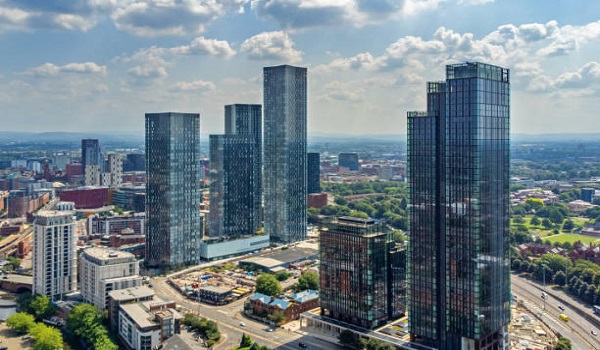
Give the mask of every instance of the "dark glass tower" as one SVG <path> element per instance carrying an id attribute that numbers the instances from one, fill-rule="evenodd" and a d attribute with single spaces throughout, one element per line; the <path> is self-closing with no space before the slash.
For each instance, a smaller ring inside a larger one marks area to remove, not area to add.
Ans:
<path id="1" fill-rule="evenodd" d="M 82 139 L 81 144 L 82 160 L 82 167 L 84 182 L 85 185 L 91 185 L 91 183 L 85 183 L 86 175 L 87 172 L 95 170 L 98 173 L 103 170 L 103 163 L 104 163 L 98 139 Z M 92 166 L 96 167 L 94 170 L 87 167 Z"/>
<path id="2" fill-rule="evenodd" d="M 369 329 L 375 328 L 384 324 L 392 315 L 398 313 L 394 309 L 393 286 L 393 279 L 394 275 L 391 264 L 392 234 L 383 223 L 368 219 L 349 217 L 342 217 L 326 224 L 320 231 L 320 298 L 321 314 L 348 323 Z M 393 260 L 401 260 L 397 255 Z"/>
<path id="3" fill-rule="evenodd" d="M 338 165 L 341 167 L 345 167 L 349 169 L 351 171 L 357 171 L 360 169 L 359 158 L 357 153 L 340 153 L 338 157 Z"/>
<path id="4" fill-rule="evenodd" d="M 427 112 L 408 112 L 408 139 L 409 217 L 410 227 L 408 253 L 408 301 L 409 329 L 413 338 L 441 349 L 508 349 L 508 336 L 510 283 L 508 245 L 509 229 L 509 143 L 510 89 L 508 69 L 480 63 L 447 65 L 446 82 L 427 83 Z"/>
<path id="5" fill-rule="evenodd" d="M 146 265 L 152 267 L 165 267 L 197 263 L 199 259 L 199 245 L 202 237 L 201 230 L 200 208 L 201 198 L 199 165 L 200 145 L 199 141 L 200 131 L 200 114 L 167 112 L 169 113 L 149 113 L 145 115 L 146 167 L 147 171 L 146 192 Z"/>
<path id="6" fill-rule="evenodd" d="M 209 236 L 214 237 L 228 235 L 238 235 L 255 233 L 261 226 L 262 209 L 261 204 L 262 189 L 261 172 L 262 118 L 261 105 L 236 104 L 225 106 L 225 135 L 210 135 L 210 193 Z"/>
<path id="7" fill-rule="evenodd" d="M 320 154 L 316 152 L 309 152 L 307 155 L 307 194 L 317 193 L 321 193 L 320 182 Z"/>
<path id="8" fill-rule="evenodd" d="M 306 236 L 307 185 L 306 168 L 307 128 L 307 69 L 287 65 L 264 68 L 264 144 L 265 218 L 264 223 L 265 231 L 273 241 L 286 243 L 304 240 Z"/>

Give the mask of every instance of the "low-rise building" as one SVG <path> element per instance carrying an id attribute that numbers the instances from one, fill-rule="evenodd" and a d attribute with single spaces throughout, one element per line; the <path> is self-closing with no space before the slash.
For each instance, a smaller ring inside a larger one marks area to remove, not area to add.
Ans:
<path id="1" fill-rule="evenodd" d="M 213 286 L 205 286 L 207 287 L 202 287 L 198 289 L 197 294 L 200 301 L 216 305 L 222 305 L 227 303 L 227 299 L 231 294 L 231 288 L 227 287 Z"/>
<path id="2" fill-rule="evenodd" d="M 108 294 L 108 322 L 111 333 L 117 333 L 118 317 L 118 312 L 121 304 L 135 303 L 152 300 L 155 295 L 154 291 L 146 286 L 140 286 L 136 287 L 111 291 Z"/>
<path id="3" fill-rule="evenodd" d="M 128 349 L 139 350 L 154 349 L 158 347 L 161 342 L 180 332 L 180 320 L 184 317 L 176 311 L 176 306 L 175 302 L 169 301 L 167 302 L 156 298 L 153 300 L 139 303 L 121 304 L 119 308 L 118 319 L 118 334 L 121 341 Z"/>
<path id="4" fill-rule="evenodd" d="M 300 314 L 304 312 L 318 307 L 319 291 L 307 290 L 292 295 L 279 298 L 271 297 L 265 294 L 257 293 L 250 297 L 246 303 L 245 308 L 247 313 L 259 317 L 265 317 L 280 311 L 285 319 L 280 323 L 285 323 L 299 319 Z"/>

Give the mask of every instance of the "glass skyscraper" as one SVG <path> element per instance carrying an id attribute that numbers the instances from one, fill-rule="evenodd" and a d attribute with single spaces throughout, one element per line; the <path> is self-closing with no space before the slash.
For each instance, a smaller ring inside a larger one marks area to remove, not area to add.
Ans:
<path id="1" fill-rule="evenodd" d="M 394 278 L 404 278 L 393 273 L 400 265 L 401 256 L 393 255 L 396 266 L 392 267 L 391 256 L 393 244 L 392 234 L 385 224 L 374 220 L 350 217 L 340 217 L 324 224 L 324 228 L 320 228 L 320 299 L 321 313 L 328 317 L 365 328 L 370 329 L 383 325 L 392 316 L 402 312 L 394 309 L 397 305 L 394 293 L 401 289 L 392 287 L 400 284 L 401 280 L 395 283 Z"/>
<path id="2" fill-rule="evenodd" d="M 510 86 L 508 69 L 480 63 L 461 63 L 447 66 L 446 81 L 427 83 L 427 112 L 408 112 L 408 163 L 409 197 L 408 296 L 409 329 L 413 339 L 444 349 L 508 349 L 507 326 L 510 320 L 509 229 L 509 142 Z"/>
<path id="3" fill-rule="evenodd" d="M 210 135 L 210 160 L 209 164 L 210 190 L 209 235 L 215 237 L 226 235 L 232 235 L 253 234 L 261 228 L 262 218 L 262 183 L 261 179 L 262 159 L 262 116 L 261 105 L 236 104 L 225 106 L 225 135 Z"/>
<path id="4" fill-rule="evenodd" d="M 191 264 L 199 262 L 199 245 L 202 237 L 200 211 L 201 196 L 200 185 L 200 145 L 199 141 L 200 127 L 200 114 L 167 112 L 169 113 L 149 113 L 145 115 L 146 169 L 147 173 L 146 190 L 146 265 L 152 267 L 165 267 Z"/>
<path id="5" fill-rule="evenodd" d="M 307 68 L 284 65 L 264 68 L 264 172 L 265 192 L 264 196 L 265 210 L 265 217 L 264 221 L 265 231 L 273 241 L 287 243 L 306 239 L 307 181 L 306 170 L 307 130 Z"/>
<path id="6" fill-rule="evenodd" d="M 321 193 L 320 180 L 320 154 L 316 152 L 309 152 L 307 155 L 307 194 L 317 193 Z"/>
<path id="7" fill-rule="evenodd" d="M 81 144 L 81 149 L 82 155 L 81 159 L 84 182 L 84 185 L 98 185 L 98 181 L 94 181 L 94 178 L 100 176 L 100 172 L 104 171 L 104 161 L 99 144 L 99 139 L 82 139 Z"/>

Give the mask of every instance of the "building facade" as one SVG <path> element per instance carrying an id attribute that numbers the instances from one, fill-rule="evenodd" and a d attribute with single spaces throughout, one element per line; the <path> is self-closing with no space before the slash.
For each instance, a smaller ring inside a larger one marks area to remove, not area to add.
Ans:
<path id="1" fill-rule="evenodd" d="M 320 300 L 321 314 L 328 317 L 368 329 L 372 329 L 384 324 L 390 319 L 392 314 L 393 287 L 390 254 L 393 243 L 392 233 L 387 228 L 385 224 L 373 220 L 350 217 L 341 217 L 325 224 L 320 231 Z"/>
<path id="2" fill-rule="evenodd" d="M 85 302 L 92 304 L 102 310 L 108 308 L 108 295 L 111 291 L 141 286 L 142 282 L 142 278 L 139 274 L 139 264 L 134 255 L 130 253 L 99 247 L 93 247 L 84 250 L 80 256 L 79 262 L 80 282 L 79 287 L 82 296 Z"/>
<path id="3" fill-rule="evenodd" d="M 150 267 L 164 267 L 197 263 L 199 259 L 199 245 L 202 237 L 200 213 L 201 196 L 199 171 L 200 135 L 200 114 L 167 112 L 169 113 L 149 113 L 145 115 L 145 134 L 147 178 L 146 187 L 146 264 Z"/>
<path id="4" fill-rule="evenodd" d="M 82 139 L 81 144 L 81 158 L 83 174 L 85 181 L 84 185 L 89 186 L 98 185 L 99 174 L 102 170 L 103 157 L 100 148 L 98 139 Z"/>
<path id="5" fill-rule="evenodd" d="M 409 196 L 408 297 L 409 330 L 413 339 L 442 349 L 508 349 L 507 326 L 510 320 L 509 229 L 509 142 L 510 90 L 508 69 L 480 63 L 466 63 L 447 66 L 446 81 L 427 83 L 427 112 L 408 112 L 408 162 Z"/>
<path id="6" fill-rule="evenodd" d="M 320 154 L 317 152 L 309 152 L 307 155 L 307 194 L 319 193 L 321 192 L 320 181 Z"/>
<path id="7" fill-rule="evenodd" d="M 210 237 L 235 236 L 256 233 L 262 225 L 262 120 L 261 105 L 234 104 L 225 106 L 225 135 L 210 135 L 210 159 L 209 163 L 210 191 L 210 209 L 208 219 Z"/>
<path id="8" fill-rule="evenodd" d="M 33 294 L 38 294 L 46 296 L 52 300 L 61 300 L 64 294 L 77 290 L 75 241 L 74 232 L 75 223 L 73 211 L 40 211 L 36 214 L 34 225 L 33 258 L 32 264 L 33 272 Z"/>
<path id="9" fill-rule="evenodd" d="M 340 153 L 338 156 L 338 164 L 340 167 L 344 167 L 349 169 L 351 171 L 356 171 L 360 170 L 359 158 L 357 153 Z"/>
<path id="10" fill-rule="evenodd" d="M 264 223 L 265 231 L 273 241 L 286 243 L 304 240 L 306 236 L 306 210 L 307 190 L 306 165 L 307 131 L 307 68 L 284 65 L 264 68 L 264 172 L 265 190 L 264 194 L 265 212 Z"/>

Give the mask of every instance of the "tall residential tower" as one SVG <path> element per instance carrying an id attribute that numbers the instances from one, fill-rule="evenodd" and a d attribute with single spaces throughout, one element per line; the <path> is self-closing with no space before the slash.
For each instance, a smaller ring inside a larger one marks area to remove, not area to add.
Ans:
<path id="1" fill-rule="evenodd" d="M 510 320 L 509 229 L 509 139 L 510 89 L 508 69 L 480 63 L 465 63 L 446 66 L 446 81 L 427 83 L 427 112 L 408 112 L 408 162 L 409 196 L 408 298 L 409 330 L 413 339 L 429 344 L 441 350 L 460 349 L 488 350 L 508 348 L 507 326 Z"/>
<path id="2" fill-rule="evenodd" d="M 287 243 L 306 239 L 307 179 L 306 173 L 307 127 L 307 68 L 284 65 L 264 68 L 264 171 L 265 193 L 264 197 L 265 207 L 265 231 L 273 241 Z"/>
<path id="3" fill-rule="evenodd" d="M 145 115 L 146 168 L 147 172 L 146 191 L 146 265 L 152 267 L 165 267 L 197 263 L 199 259 L 199 247 L 202 236 L 201 229 L 200 207 L 201 199 L 199 166 L 200 162 L 200 145 L 199 141 L 200 131 L 200 114 L 166 112 L 168 113 L 149 113 Z"/>
<path id="4" fill-rule="evenodd" d="M 209 235 L 215 237 L 226 235 L 236 235 L 253 234 L 261 228 L 262 218 L 262 118 L 261 105 L 253 104 L 236 104 L 225 106 L 225 135 L 210 135 L 210 190 Z"/>
<path id="5" fill-rule="evenodd" d="M 47 211 L 43 210 L 36 213 L 34 222 L 33 255 L 32 267 L 33 271 L 33 294 L 45 295 L 52 300 L 61 300 L 64 295 L 77 289 L 75 241 L 75 224 L 74 211 Z"/>

